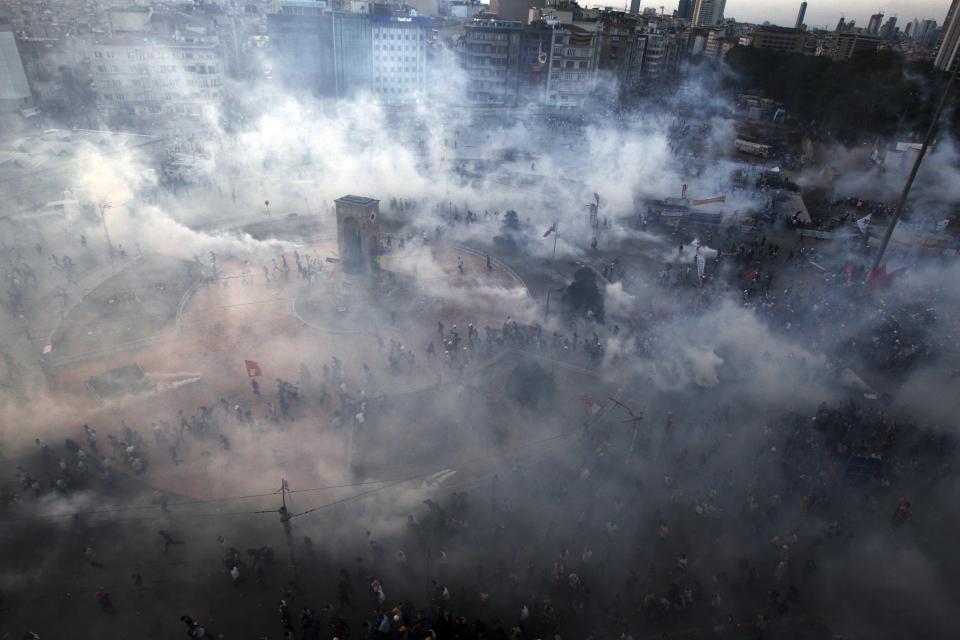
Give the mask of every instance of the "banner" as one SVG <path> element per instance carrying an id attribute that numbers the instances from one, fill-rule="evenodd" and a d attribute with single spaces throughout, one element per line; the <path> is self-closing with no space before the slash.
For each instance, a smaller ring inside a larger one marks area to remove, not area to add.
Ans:
<path id="1" fill-rule="evenodd" d="M 725 196 L 716 196 L 711 198 L 698 199 L 692 200 L 691 205 L 697 206 L 700 205 L 716 203 L 725 203 Z"/>
<path id="2" fill-rule="evenodd" d="M 249 360 L 245 360 L 244 362 L 248 377 L 251 379 L 262 375 L 262 373 L 258 363 L 255 361 Z"/>

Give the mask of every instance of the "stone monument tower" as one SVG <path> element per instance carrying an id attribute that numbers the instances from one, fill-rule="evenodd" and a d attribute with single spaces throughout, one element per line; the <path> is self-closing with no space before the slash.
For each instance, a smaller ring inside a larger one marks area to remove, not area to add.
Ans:
<path id="1" fill-rule="evenodd" d="M 379 226 L 379 200 L 367 197 L 352 195 L 347 195 L 335 200 L 336 208 L 338 246 L 341 263 L 344 271 L 348 273 L 375 273 L 379 268 L 378 260 L 380 249 Z"/>

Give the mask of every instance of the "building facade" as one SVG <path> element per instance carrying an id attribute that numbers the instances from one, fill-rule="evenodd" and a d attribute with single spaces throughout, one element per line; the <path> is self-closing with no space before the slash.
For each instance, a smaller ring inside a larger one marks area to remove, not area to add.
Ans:
<path id="1" fill-rule="evenodd" d="M 142 125 L 165 128 L 171 121 L 171 116 L 199 122 L 216 116 L 223 102 L 222 60 L 218 44 L 213 41 L 192 41 L 120 36 L 91 45 L 89 55 L 96 96 L 96 109 L 106 120 L 133 126 Z"/>
<path id="2" fill-rule="evenodd" d="M 960 11 L 958 7 L 960 0 L 953 0 L 947 14 L 939 44 L 934 59 L 934 65 L 938 68 L 946 71 L 953 70 L 958 62 L 958 48 L 960 48 Z"/>
<path id="3" fill-rule="evenodd" d="M 692 21 L 694 26 L 715 26 L 723 23 L 723 16 L 726 0 L 696 0 L 694 6 Z"/>
<path id="4" fill-rule="evenodd" d="M 751 46 L 760 49 L 794 53 L 802 53 L 806 39 L 806 32 L 799 28 L 788 28 L 765 25 L 755 29 L 752 37 Z"/>
<path id="5" fill-rule="evenodd" d="M 333 16 L 334 60 L 336 91 L 337 97 L 349 97 L 361 92 L 371 91 L 373 86 L 373 56 L 374 50 L 372 32 L 369 15 L 362 13 L 336 12 Z"/>
<path id="6" fill-rule="evenodd" d="M 593 91 L 599 50 L 598 41 L 595 34 L 575 25 L 558 25 L 553 28 L 553 44 L 549 64 L 548 86 L 546 92 L 545 106 L 560 109 L 572 109 L 582 107 Z"/>
<path id="7" fill-rule="evenodd" d="M 851 58 L 854 54 L 862 52 L 876 52 L 880 44 L 880 38 L 877 36 L 853 32 L 835 34 L 829 56 L 835 60 L 842 60 Z"/>
<path id="8" fill-rule="evenodd" d="M 524 23 L 517 21 L 507 21 L 489 17 L 489 13 L 482 16 L 466 26 L 461 54 L 461 64 L 467 75 L 467 101 L 476 105 L 515 106 L 518 99 L 520 46 Z M 546 52 L 549 58 L 550 48 Z"/>
<path id="9" fill-rule="evenodd" d="M 319 97 L 331 97 L 336 95 L 336 76 L 334 55 L 333 16 L 321 3 L 299 0 L 283 0 L 279 5 L 276 12 L 267 15 L 267 26 L 272 78 L 292 91 L 304 91 Z"/>
<path id="10" fill-rule="evenodd" d="M 414 104 L 422 99 L 425 86 L 427 44 L 426 40 L 430 22 L 429 18 L 370 15 L 373 49 L 372 61 L 373 75 L 373 91 L 384 103 L 400 105 Z"/>

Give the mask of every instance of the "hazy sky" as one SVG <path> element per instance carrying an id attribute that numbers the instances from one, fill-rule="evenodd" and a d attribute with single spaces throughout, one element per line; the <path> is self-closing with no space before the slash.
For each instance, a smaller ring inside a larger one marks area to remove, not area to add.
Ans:
<path id="1" fill-rule="evenodd" d="M 828 1 L 809 0 L 805 21 L 809 27 L 835 27 L 842 14 L 847 20 L 855 19 L 858 25 L 866 26 L 870 15 L 879 11 L 887 16 L 896 15 L 901 28 L 915 17 L 919 19 L 933 18 L 941 25 L 949 7 L 949 0 L 864 0 Z M 801 0 L 727 0 L 725 15 L 741 21 L 761 23 L 765 21 L 786 26 L 794 25 Z M 658 7 L 663 5 L 668 14 L 677 8 L 678 0 L 641 0 L 641 7 Z M 607 2 L 587 2 L 591 5 L 620 7 L 620 4 Z"/>

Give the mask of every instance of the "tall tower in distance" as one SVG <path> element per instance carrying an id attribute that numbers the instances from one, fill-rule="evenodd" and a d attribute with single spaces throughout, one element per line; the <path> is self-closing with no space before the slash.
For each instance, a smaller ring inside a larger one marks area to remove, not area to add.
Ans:
<path id="1" fill-rule="evenodd" d="M 801 2 L 796 21 L 795 28 L 798 29 L 802 29 L 804 24 L 805 13 L 808 5 L 806 1 Z"/>
<path id="2" fill-rule="evenodd" d="M 694 26 L 702 26 L 706 27 L 717 26 L 723 22 L 723 16 L 726 0 L 696 0 L 694 8 L 693 19 L 692 21 Z"/>

